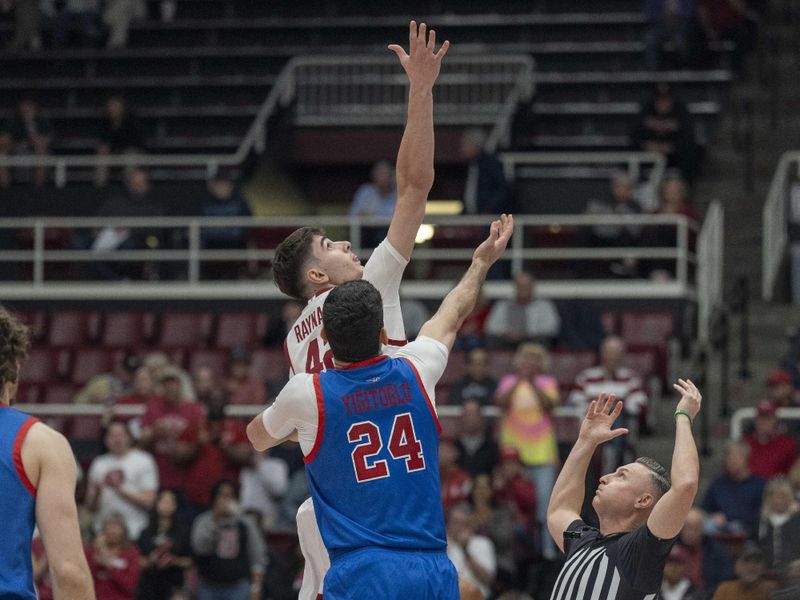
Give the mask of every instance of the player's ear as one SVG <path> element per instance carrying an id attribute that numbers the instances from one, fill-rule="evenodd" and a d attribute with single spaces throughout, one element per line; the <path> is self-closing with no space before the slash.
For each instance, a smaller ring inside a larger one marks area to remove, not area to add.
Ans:
<path id="1" fill-rule="evenodd" d="M 306 277 L 309 282 L 313 285 L 320 285 L 324 284 L 329 283 L 330 280 L 327 274 L 323 271 L 316 267 L 310 267 L 306 272 Z"/>
<path id="2" fill-rule="evenodd" d="M 328 337 L 327 332 L 324 326 L 323 326 L 320 332 L 320 337 L 322 338 L 323 342 L 328 343 Z"/>
<path id="3" fill-rule="evenodd" d="M 389 339 L 387 334 L 385 328 L 382 328 L 379 335 L 379 340 L 381 345 L 385 345 L 388 344 L 388 339 Z"/>

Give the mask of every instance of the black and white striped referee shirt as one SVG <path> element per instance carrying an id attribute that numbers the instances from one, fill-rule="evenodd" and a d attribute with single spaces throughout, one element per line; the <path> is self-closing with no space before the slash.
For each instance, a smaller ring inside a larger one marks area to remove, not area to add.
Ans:
<path id="1" fill-rule="evenodd" d="M 653 600 L 657 597 L 662 580 L 663 571 L 667 556 L 676 539 L 662 540 L 654 536 L 645 525 L 631 532 L 602 536 L 598 530 L 585 524 L 582 520 L 575 520 L 564 533 L 564 547 L 567 559 L 556 581 L 551 600 Z"/>

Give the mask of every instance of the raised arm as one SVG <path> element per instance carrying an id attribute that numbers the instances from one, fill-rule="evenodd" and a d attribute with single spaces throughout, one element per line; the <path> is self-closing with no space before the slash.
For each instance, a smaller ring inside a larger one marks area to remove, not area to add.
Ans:
<path id="1" fill-rule="evenodd" d="M 581 427 L 579 436 L 562 468 L 551 493 L 547 514 L 548 530 L 559 548 L 563 551 L 563 534 L 570 524 L 580 518 L 580 513 L 584 498 L 586 473 L 596 448 L 601 444 L 628 432 L 626 428 L 610 429 L 622 410 L 623 402 L 615 402 L 615 395 L 607 396 L 601 394 L 598 399 L 591 402 Z"/>
<path id="2" fill-rule="evenodd" d="M 451 349 L 459 329 L 465 319 L 473 310 L 489 269 L 502 255 L 513 232 L 513 217 L 509 215 L 501 215 L 500 219 L 491 223 L 489 237 L 475 250 L 471 265 L 457 286 L 446 296 L 435 315 L 421 327 L 419 335 L 433 338 L 441 342 Z"/>
<path id="3" fill-rule="evenodd" d="M 418 29 L 415 21 L 411 21 L 409 28 L 409 50 L 408 54 L 400 45 L 393 44 L 388 47 L 397 55 L 409 79 L 409 89 L 407 122 L 397 157 L 396 174 L 398 193 L 397 203 L 390 225 L 387 237 L 392 246 L 408 260 L 411 256 L 418 230 L 424 218 L 427 198 L 434 181 L 434 165 L 433 99 L 432 88 L 439 74 L 442 60 L 449 46 L 449 42 L 445 41 L 438 52 L 434 52 L 436 37 L 435 31 L 431 30 L 428 36 L 426 26 L 423 22 Z"/>
<path id="4" fill-rule="evenodd" d="M 702 396 L 694 384 L 689 380 L 679 379 L 673 387 L 682 394 L 676 410 L 676 435 L 671 467 L 671 487 L 657 502 L 650 515 L 647 522 L 648 529 L 659 539 L 670 539 L 678 535 L 684 524 L 689 511 L 692 507 L 697 492 L 699 479 L 699 458 L 691 428 L 692 422 L 700 410 Z"/>

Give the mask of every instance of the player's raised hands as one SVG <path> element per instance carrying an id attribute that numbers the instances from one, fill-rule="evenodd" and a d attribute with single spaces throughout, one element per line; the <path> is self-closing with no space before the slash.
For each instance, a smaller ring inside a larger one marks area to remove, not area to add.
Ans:
<path id="1" fill-rule="evenodd" d="M 441 62 L 449 47 L 449 41 L 445 41 L 437 52 L 435 51 L 436 35 L 434 30 L 428 31 L 425 23 L 421 23 L 418 28 L 416 21 L 411 21 L 409 27 L 409 52 L 407 53 L 401 45 L 391 44 L 387 47 L 397 55 L 403 68 L 407 74 L 411 85 L 415 87 L 432 87 L 440 72 Z"/>
<path id="2" fill-rule="evenodd" d="M 500 219 L 492 222 L 490 229 L 489 237 L 476 249 L 473 256 L 473 260 L 480 260 L 490 265 L 497 261 L 506 249 L 509 240 L 513 232 L 514 222 L 512 215 L 501 214 Z"/>
<path id="3" fill-rule="evenodd" d="M 594 444 L 598 445 L 620 436 L 629 433 L 627 428 L 611 429 L 614 423 L 621 413 L 623 408 L 623 401 L 616 401 L 615 395 L 600 394 L 597 400 L 591 402 L 584 420 L 581 426 L 579 437 Z"/>
<path id="4" fill-rule="evenodd" d="M 676 410 L 684 410 L 690 413 L 693 420 L 701 408 L 702 397 L 699 390 L 691 380 L 679 379 L 672 387 L 681 394 L 681 398 L 677 406 Z"/>

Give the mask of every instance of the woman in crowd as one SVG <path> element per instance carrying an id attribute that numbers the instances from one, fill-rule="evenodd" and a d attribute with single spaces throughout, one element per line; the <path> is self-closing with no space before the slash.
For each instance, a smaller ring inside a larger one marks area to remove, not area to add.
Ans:
<path id="1" fill-rule="evenodd" d="M 779 476 L 769 481 L 766 485 L 758 531 L 759 544 L 763 552 L 767 568 L 779 570 L 785 569 L 790 562 L 800 556 L 800 513 L 797 512 L 791 484 L 785 477 Z"/>
<path id="2" fill-rule="evenodd" d="M 516 569 L 514 550 L 514 542 L 515 536 L 513 516 L 508 508 L 498 503 L 494 495 L 491 479 L 488 474 L 479 474 L 474 479 L 470 499 L 472 510 L 473 527 L 476 533 L 487 537 L 494 543 L 497 565 L 497 577 L 496 584 L 509 586 L 513 585 Z"/>
<path id="3" fill-rule="evenodd" d="M 140 573 L 140 554 L 136 546 L 130 543 L 124 517 L 118 513 L 110 513 L 103 522 L 100 533 L 96 537 L 93 543 L 86 548 L 87 561 L 93 577 L 97 597 L 106 600 L 134 600 L 136 588 Z"/>

